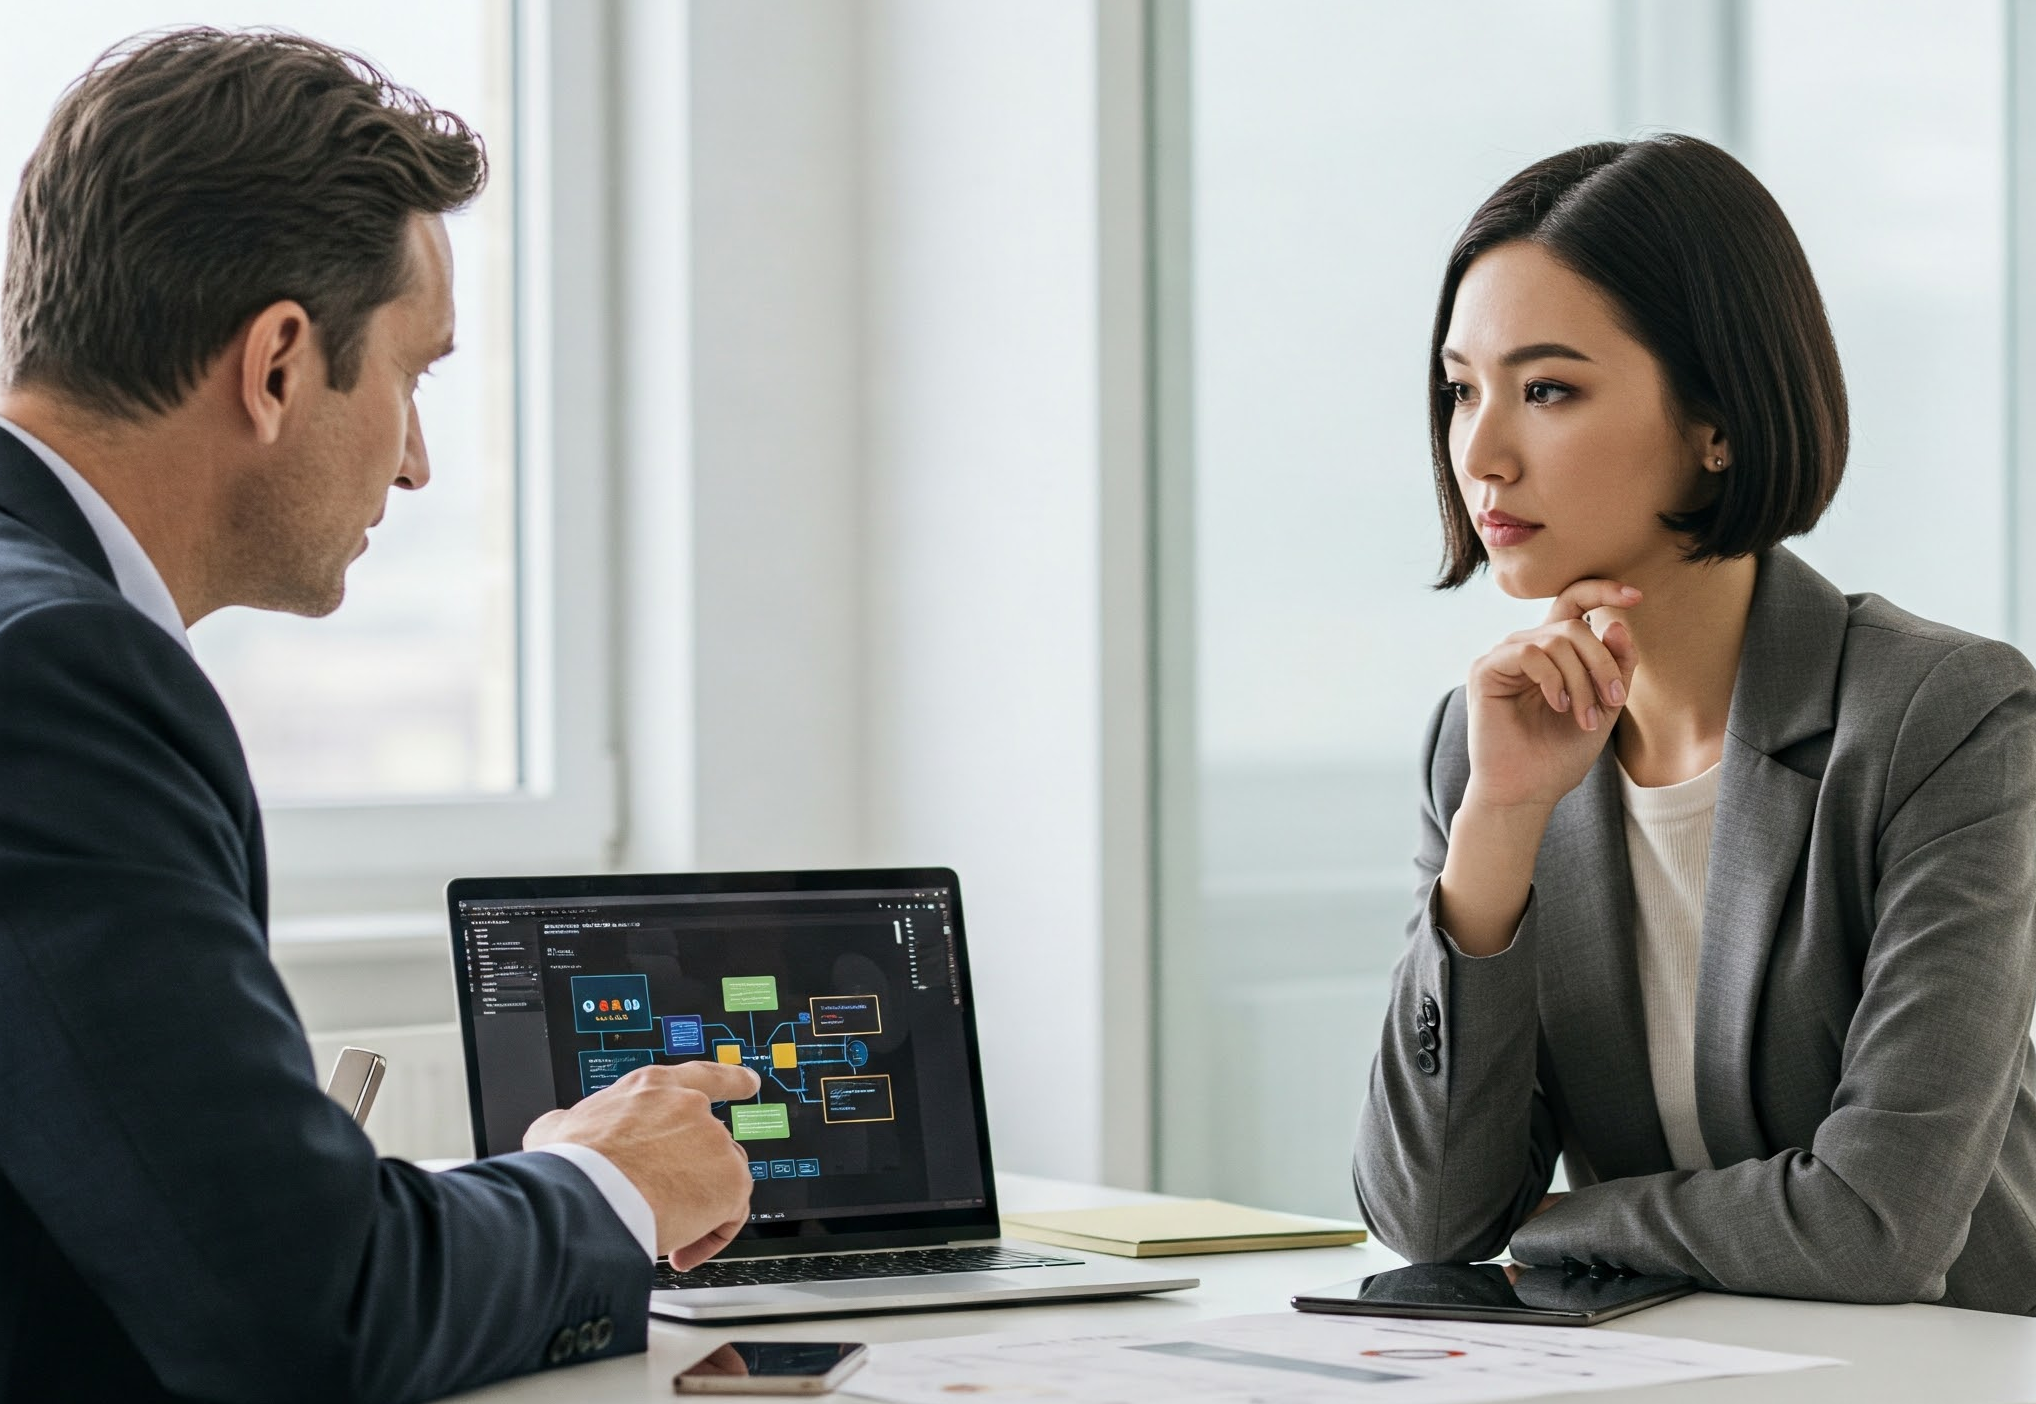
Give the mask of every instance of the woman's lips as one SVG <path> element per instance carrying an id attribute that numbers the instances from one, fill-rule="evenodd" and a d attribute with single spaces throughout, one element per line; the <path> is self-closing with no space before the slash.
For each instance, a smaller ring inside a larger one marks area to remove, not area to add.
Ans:
<path id="1" fill-rule="evenodd" d="M 1486 511 L 1478 513 L 1477 522 L 1487 546 L 1495 548 L 1517 546 L 1524 543 L 1542 528 L 1542 524 L 1531 522 L 1497 511 Z"/>

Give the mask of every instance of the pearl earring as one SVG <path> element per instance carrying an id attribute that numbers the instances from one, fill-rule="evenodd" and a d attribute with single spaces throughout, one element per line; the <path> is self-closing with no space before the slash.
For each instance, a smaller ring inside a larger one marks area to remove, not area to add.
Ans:
<path id="1" fill-rule="evenodd" d="M 1725 460 L 1721 457 L 1717 457 L 1712 461 L 1717 469 L 1722 470 L 1726 467 Z"/>

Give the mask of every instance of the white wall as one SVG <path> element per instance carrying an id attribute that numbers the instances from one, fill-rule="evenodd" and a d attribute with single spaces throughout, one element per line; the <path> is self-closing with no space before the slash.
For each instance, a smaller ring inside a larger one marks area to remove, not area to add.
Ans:
<path id="1" fill-rule="evenodd" d="M 1097 278 L 1094 16 L 1086 6 L 950 5 L 934 0 L 890 0 L 868 6 L 867 204 L 868 760 L 872 858 L 950 863 L 960 871 L 968 910 L 988 1093 L 1005 1159 L 1028 1169 L 1085 1179 L 1100 1173 L 1100 991 Z"/>
<path id="2" fill-rule="evenodd" d="M 632 866 L 673 866 L 675 837 L 691 825 L 694 866 L 733 867 L 905 862 L 954 865 L 963 881 L 995 1144 L 1003 1167 L 1082 1178 L 1142 1179 L 1146 1122 L 1142 668 L 1120 652 L 1143 647 L 1141 524 L 1122 487 L 1142 480 L 1142 442 L 1121 407 L 1107 430 L 1101 392 L 1104 338 L 1097 6 L 895 0 L 697 0 L 690 10 L 691 473 L 694 806 L 683 824 L 661 807 L 683 804 L 679 761 L 629 776 L 636 833 L 665 839 L 627 851 Z M 657 721 L 636 688 L 631 735 Z M 1117 296 L 1113 316 L 1138 322 L 1139 304 Z"/>
<path id="3" fill-rule="evenodd" d="M 862 683 L 861 288 L 858 7 L 798 0 L 699 0 L 691 8 L 690 62 L 693 655 L 695 672 L 694 863 L 709 868 L 836 865 L 856 862 L 863 851 Z"/>
<path id="4" fill-rule="evenodd" d="M 616 730 L 628 760 L 618 777 L 623 806 L 616 855 L 621 865 L 640 872 L 689 867 L 695 853 L 694 675 L 692 338 L 684 333 L 692 294 L 690 76 L 691 27 L 685 10 L 664 0 L 626 0 L 615 13 L 614 59 L 621 92 L 615 108 L 616 317 L 620 364 L 628 369 L 614 396 L 620 446 L 612 534 L 619 552 L 614 568 L 618 671 Z"/>

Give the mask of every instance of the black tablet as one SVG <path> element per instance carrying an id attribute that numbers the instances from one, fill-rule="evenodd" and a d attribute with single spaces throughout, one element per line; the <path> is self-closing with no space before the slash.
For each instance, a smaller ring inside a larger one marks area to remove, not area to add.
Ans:
<path id="1" fill-rule="evenodd" d="M 1417 1265 L 1380 1273 L 1293 1297 L 1292 1304 L 1299 1311 L 1572 1326 L 1589 1326 L 1697 1291 L 1696 1283 L 1684 1277 L 1619 1275 L 1583 1268 L 1527 1267 L 1511 1263 Z"/>

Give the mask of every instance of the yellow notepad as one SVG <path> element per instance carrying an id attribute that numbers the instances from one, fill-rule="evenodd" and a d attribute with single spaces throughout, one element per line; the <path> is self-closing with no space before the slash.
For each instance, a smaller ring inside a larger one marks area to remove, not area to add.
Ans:
<path id="1" fill-rule="evenodd" d="M 1173 1200 L 1111 1207 L 1040 1213 L 1002 1214 L 1004 1235 L 1052 1245 L 1129 1257 L 1151 1257 L 1348 1245 L 1365 1241 L 1367 1231 L 1356 1223 L 1272 1212 L 1213 1200 Z"/>

